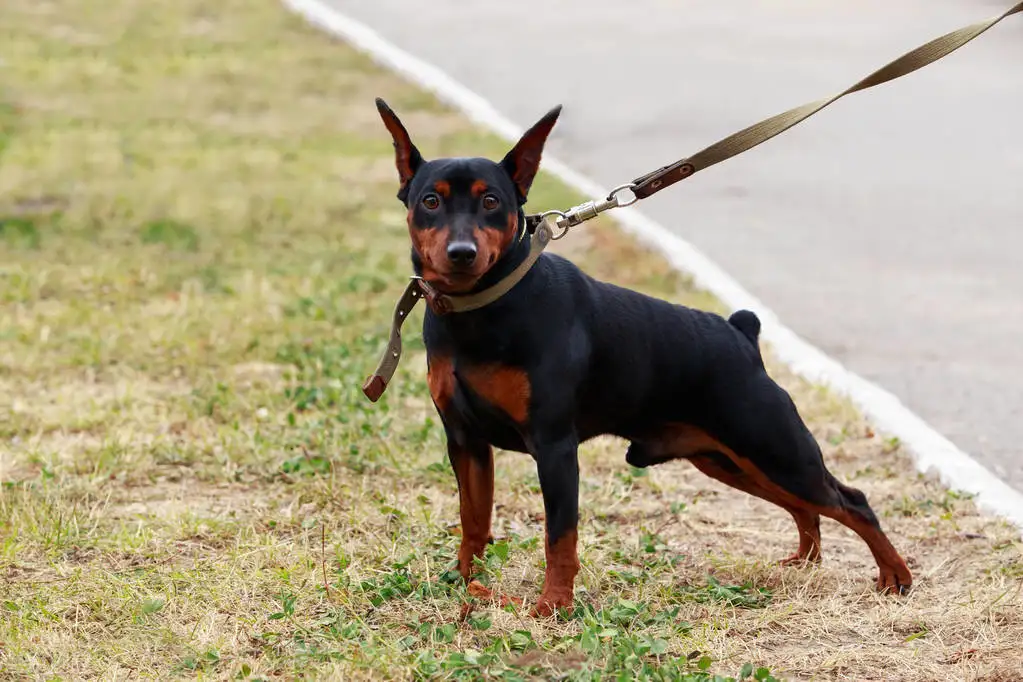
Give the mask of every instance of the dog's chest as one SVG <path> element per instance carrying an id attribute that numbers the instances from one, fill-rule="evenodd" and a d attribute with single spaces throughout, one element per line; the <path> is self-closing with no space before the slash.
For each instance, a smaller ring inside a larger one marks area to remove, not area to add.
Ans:
<path id="1" fill-rule="evenodd" d="M 527 371 L 523 369 L 497 362 L 469 361 L 448 355 L 435 353 L 428 356 L 428 384 L 432 399 L 451 430 L 470 431 L 503 449 L 523 450 L 521 434 L 528 422 L 532 388 Z"/>

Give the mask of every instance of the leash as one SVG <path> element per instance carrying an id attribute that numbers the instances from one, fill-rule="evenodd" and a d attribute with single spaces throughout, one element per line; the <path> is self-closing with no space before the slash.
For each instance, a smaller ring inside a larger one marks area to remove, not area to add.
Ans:
<path id="1" fill-rule="evenodd" d="M 802 105 L 763 120 L 723 139 L 690 156 L 666 165 L 612 189 L 606 198 L 589 201 L 564 211 L 554 210 L 526 216 L 526 229 L 532 236 L 529 254 L 520 266 L 492 287 L 472 295 L 456 296 L 439 293 L 422 279 L 415 277 L 410 281 L 395 308 L 388 344 L 376 370 L 365 382 L 362 392 L 375 403 L 383 393 L 394 374 L 402 352 L 400 328 L 420 298 L 426 298 L 432 310 L 439 315 L 475 310 L 495 301 L 513 288 L 527 273 L 550 242 L 564 237 L 569 229 L 614 208 L 630 206 L 698 172 L 749 150 L 792 128 L 847 95 L 874 87 L 907 75 L 956 51 L 1006 18 L 1023 11 L 1023 1 L 996 17 L 952 31 L 926 43 L 880 68 L 836 95 Z M 619 195 L 627 191 L 633 195 L 623 199 Z"/>
<path id="2" fill-rule="evenodd" d="M 558 226 L 564 231 L 613 208 L 629 206 L 703 170 L 751 149 L 804 121 L 844 96 L 880 85 L 909 74 L 942 58 L 962 47 L 1011 15 L 1023 12 L 1023 1 L 996 17 L 953 31 L 924 44 L 882 67 L 836 95 L 799 106 L 761 121 L 727 137 L 692 155 L 638 177 L 630 182 L 614 188 L 605 199 L 590 201 L 563 212 L 556 212 L 559 216 Z M 545 214 L 528 216 L 527 221 L 539 221 Z M 619 198 L 619 194 L 630 190 L 633 196 L 625 199 Z"/>

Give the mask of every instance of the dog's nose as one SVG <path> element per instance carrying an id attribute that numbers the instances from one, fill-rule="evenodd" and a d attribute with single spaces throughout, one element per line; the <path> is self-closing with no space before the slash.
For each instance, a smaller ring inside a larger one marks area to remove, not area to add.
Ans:
<path id="1" fill-rule="evenodd" d="M 453 266 L 460 267 L 469 267 L 474 261 L 477 254 L 477 247 L 471 242 L 453 242 L 447 248 L 447 255 Z"/>

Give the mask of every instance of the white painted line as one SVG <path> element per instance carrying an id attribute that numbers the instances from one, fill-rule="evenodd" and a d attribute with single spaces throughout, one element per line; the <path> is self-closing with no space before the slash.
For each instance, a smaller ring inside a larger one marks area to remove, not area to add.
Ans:
<path id="1" fill-rule="evenodd" d="M 732 310 L 744 308 L 755 311 L 762 321 L 762 336 L 776 356 L 809 381 L 823 385 L 851 399 L 882 431 L 897 437 L 914 456 L 919 471 L 935 470 L 947 486 L 977 495 L 978 507 L 1002 516 L 1023 528 L 1023 495 L 1006 484 L 915 415 L 891 393 L 857 375 L 804 340 L 781 323 L 777 316 L 699 250 L 676 234 L 631 208 L 615 210 L 614 219 L 643 242 L 660 250 L 673 266 L 692 275 L 696 285 L 710 291 Z M 377 61 L 465 113 L 472 121 L 513 142 L 525 131 L 501 114 L 492 104 L 436 67 L 400 49 L 367 26 L 342 14 L 323 0 L 281 0 L 286 6 L 321 28 L 341 38 Z M 607 189 L 557 160 L 545 156 L 542 168 L 591 198 L 605 195 Z"/>

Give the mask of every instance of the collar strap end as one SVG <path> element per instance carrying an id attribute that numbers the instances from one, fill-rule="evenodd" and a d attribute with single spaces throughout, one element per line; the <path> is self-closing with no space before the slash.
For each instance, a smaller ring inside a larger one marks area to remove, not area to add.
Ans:
<path id="1" fill-rule="evenodd" d="M 384 377 L 375 374 L 367 379 L 362 388 L 364 395 L 372 402 L 377 402 L 386 389 L 387 383 Z"/>

